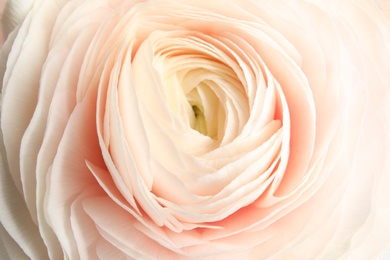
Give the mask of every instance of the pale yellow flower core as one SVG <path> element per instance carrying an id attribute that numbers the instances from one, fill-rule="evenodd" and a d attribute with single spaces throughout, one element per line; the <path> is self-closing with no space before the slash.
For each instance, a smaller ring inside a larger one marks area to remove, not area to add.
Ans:
<path id="1" fill-rule="evenodd" d="M 245 89 L 237 75 L 239 68 L 229 52 L 231 51 L 225 45 L 209 36 L 200 34 L 196 36 L 190 35 L 181 35 L 183 32 L 173 32 L 168 36 L 160 31 L 149 38 L 153 47 L 153 66 L 158 72 L 161 82 L 161 90 L 167 105 L 177 119 L 200 133 L 213 139 L 219 143 L 223 140 L 227 142 L 236 136 L 243 126 L 249 114 Z"/>
<path id="2" fill-rule="evenodd" d="M 195 130 L 205 135 L 207 135 L 207 130 L 205 118 L 204 114 L 203 107 L 196 105 L 192 105 L 192 109 L 194 114 L 195 119 L 193 124 L 190 126 Z"/>
<path id="3" fill-rule="evenodd" d="M 206 135 L 212 138 L 217 137 L 218 126 L 217 121 L 224 118 L 218 118 L 218 108 L 219 100 L 215 94 L 205 82 L 200 82 L 197 86 L 193 88 L 187 93 L 185 93 L 186 104 L 187 110 L 187 115 L 189 123 L 192 129 L 193 129 L 204 135 Z M 181 85 L 182 89 L 185 87 Z M 189 74 L 193 74 L 190 71 Z"/>

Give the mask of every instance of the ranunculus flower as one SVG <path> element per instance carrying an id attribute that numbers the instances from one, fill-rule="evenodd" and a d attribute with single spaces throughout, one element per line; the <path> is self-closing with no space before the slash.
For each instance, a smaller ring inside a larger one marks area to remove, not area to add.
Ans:
<path id="1" fill-rule="evenodd" d="M 384 259 L 390 257 L 390 22 L 387 1 L 317 0 L 225 0 L 51 0 L 16 1 L 10 1 L 4 13 L 4 30 L 7 35 L 1 53 L 2 94 L 1 107 L 1 170 L 0 191 L 2 258 L 63 259 L 266 259 Z"/>

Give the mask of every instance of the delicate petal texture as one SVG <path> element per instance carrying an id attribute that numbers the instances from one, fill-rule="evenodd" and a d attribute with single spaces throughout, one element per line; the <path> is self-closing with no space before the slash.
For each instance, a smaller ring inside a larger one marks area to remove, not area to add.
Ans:
<path id="1" fill-rule="evenodd" d="M 44 245 L 39 235 L 37 226 L 33 223 L 22 196 L 21 195 L 13 184 L 10 176 L 6 174 L 0 174 L 0 192 L 1 190 L 0 203 L 1 212 L 0 216 L 1 226 L 0 232 L 3 247 L 5 247 L 4 253 L 8 253 L 9 258 L 27 259 L 30 258 L 45 258 L 47 255 Z M 8 172 L 6 161 L 3 157 L 5 154 L 3 151 L 5 147 L 0 147 L 2 151 L 0 163 L 0 172 L 3 173 Z M 0 140 L 2 141 L 2 136 L 0 136 Z"/>
<path id="2" fill-rule="evenodd" d="M 63 259 L 355 259 L 385 259 L 390 257 L 390 77 L 390 5 L 385 1 L 357 0 L 227 0 L 88 0 L 18 1 L 10 1 L 4 13 L 3 24 L 6 40 L 0 54 L 2 85 L 1 109 L 0 194 L 1 258 Z"/>
<path id="3" fill-rule="evenodd" d="M 27 0 L 22 2 L 20 1 L 9 1 L 3 0 L 1 1 L 2 9 L 0 10 L 5 10 L 2 14 L 2 28 L 3 38 L 7 38 L 8 34 L 17 28 L 22 23 L 25 18 L 27 14 L 31 9 L 34 1 L 32 0 Z M 4 5 L 7 5 L 7 8 L 4 9 Z"/>

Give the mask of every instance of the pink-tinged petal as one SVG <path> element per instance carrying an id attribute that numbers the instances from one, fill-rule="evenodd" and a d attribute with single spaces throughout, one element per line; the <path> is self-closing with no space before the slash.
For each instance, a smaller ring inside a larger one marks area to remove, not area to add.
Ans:
<path id="1" fill-rule="evenodd" d="M 37 215 L 41 234 L 45 242 L 48 246 L 50 257 L 63 257 L 58 240 L 55 234 L 50 226 L 46 217 L 46 205 L 45 198 L 47 190 L 47 175 L 55 157 L 58 147 L 70 116 L 75 106 L 74 95 L 72 92 L 68 92 L 60 89 L 59 87 L 54 95 L 52 104 L 61 105 L 59 108 L 49 114 L 44 137 L 37 159 L 36 169 L 37 173 L 36 179 L 37 183 L 36 193 L 37 201 Z"/>
<path id="2" fill-rule="evenodd" d="M 79 103 L 75 108 L 70 117 L 62 138 L 59 144 L 53 163 L 47 175 L 47 191 L 45 196 L 46 206 L 46 214 L 47 220 L 60 242 L 65 255 L 72 258 L 77 257 L 77 252 L 72 249 L 77 248 L 74 232 L 71 227 L 71 211 L 70 207 L 73 201 L 81 192 L 87 188 L 101 190 L 101 188 L 91 174 L 84 160 L 88 160 L 99 166 L 105 165 L 99 148 L 94 117 L 95 113 L 96 99 L 96 93 L 92 93 Z M 76 148 L 73 144 L 74 142 L 79 144 Z"/>
<path id="3" fill-rule="evenodd" d="M 34 234 L 40 244 L 42 237 L 50 258 L 144 258 L 257 259 L 261 258 L 288 259 L 383 257 L 389 254 L 389 211 L 388 202 L 390 107 L 389 103 L 390 21 L 384 1 L 305 1 L 197 0 L 156 1 L 110 0 L 57 2 L 59 6 L 42 0 L 36 2 L 18 32 L 11 34 L 2 52 L 2 59 L 6 61 L 1 124 L 5 139 L 5 169 L 1 201 L 7 210 L 1 213 L 3 242 L 12 244 L 8 250 L 34 254 L 25 236 L 38 224 Z M 30 30 L 42 26 L 45 15 L 53 19 L 44 38 L 36 39 Z M 26 214 L 27 223 L 22 217 L 13 218 L 14 210 Z M 41 42 L 42 51 L 28 55 Z M 16 199 L 17 207 L 10 205 Z"/>
<path id="4" fill-rule="evenodd" d="M 79 78 L 80 68 L 83 56 L 98 25 L 101 20 L 110 9 L 95 7 L 98 12 L 91 12 L 86 15 L 72 11 L 78 6 L 74 5 L 67 5 L 60 17 L 57 18 L 57 23 L 54 29 L 54 35 L 51 43 L 52 55 L 57 57 L 62 55 L 67 58 L 57 82 L 56 83 L 56 92 L 54 93 L 52 102 L 54 105 L 49 115 L 49 120 L 45 134 L 45 138 L 40 151 L 37 164 L 38 176 L 37 191 L 40 223 L 42 235 L 49 246 L 49 250 L 57 251 L 54 244 L 56 241 L 50 227 L 46 223 L 45 217 L 43 212 L 44 204 L 43 199 L 46 188 L 46 173 L 53 160 L 64 129 L 69 119 L 70 114 L 75 106 L 77 82 Z M 49 78 L 54 76 L 49 70 L 53 68 L 52 64 L 47 64 L 48 69 L 43 76 L 49 75 Z M 46 80 L 43 88 L 54 83 Z M 65 19 L 67 27 L 61 23 L 61 19 Z M 41 94 L 48 95 L 47 91 L 42 91 Z M 45 125 L 41 123 L 36 126 L 41 127 Z M 69 50 L 73 55 L 66 54 Z M 72 38 L 78 39 L 72 42 Z M 79 30 L 81 33 L 74 32 Z M 71 13 L 71 15 L 66 14 Z"/>
<path id="5" fill-rule="evenodd" d="M 97 245 L 101 239 L 99 235 L 94 222 L 85 211 L 83 205 L 86 200 L 100 196 L 102 193 L 100 189 L 96 189 L 95 187 L 85 189 L 71 204 L 70 211 L 70 218 L 72 231 L 73 231 L 80 259 L 97 258 L 97 253 L 96 249 Z"/>
<path id="6" fill-rule="evenodd" d="M 99 259 L 111 259 L 126 260 L 127 258 L 120 249 L 116 247 L 112 244 L 103 239 L 99 241 L 96 246 L 96 253 Z"/>
<path id="7" fill-rule="evenodd" d="M 161 211 L 159 205 L 151 197 L 149 184 L 145 178 L 144 179 L 141 172 L 149 173 L 147 164 L 146 164 L 141 161 L 148 159 L 140 156 L 141 155 L 137 152 L 141 146 L 137 146 L 138 142 L 143 142 L 141 135 L 138 140 L 134 139 L 130 147 L 126 141 L 125 133 L 121 123 L 119 113 L 116 102 L 118 98 L 115 84 L 113 87 L 109 88 L 108 101 L 109 102 L 112 121 L 111 130 L 111 143 L 110 147 L 112 160 L 118 168 L 119 173 L 128 187 L 133 193 L 138 202 L 141 206 L 154 221 L 156 221 L 157 225 L 172 225 L 171 220 L 167 219 Z M 116 83 L 114 74 L 113 82 Z M 127 112 L 131 113 L 131 109 Z M 113 72 L 118 74 L 118 71 Z"/>
<path id="8" fill-rule="evenodd" d="M 32 215 L 35 219 L 36 213 L 35 197 L 36 189 L 36 180 L 34 175 L 29 174 L 31 170 L 36 168 L 36 160 L 43 141 L 44 132 L 46 131 L 46 122 L 50 105 L 53 100 L 55 88 L 59 92 L 66 89 L 70 92 L 75 90 L 70 89 L 77 85 L 78 74 L 78 70 L 75 70 L 76 67 L 80 68 L 82 60 L 83 54 L 88 46 L 88 42 L 91 37 L 91 32 L 86 32 L 82 31 L 74 40 L 73 46 L 69 46 L 67 42 L 54 47 L 49 54 L 44 66 L 40 82 L 40 87 L 37 105 L 29 125 L 23 137 L 20 150 L 21 157 L 20 170 L 24 193 L 27 201 L 27 204 Z M 83 30 L 83 25 L 78 29 Z M 59 137 L 61 132 L 57 131 Z M 88 29 L 91 30 L 90 26 Z"/>
<path id="9" fill-rule="evenodd" d="M 120 194 L 116 188 L 115 184 L 111 178 L 108 172 L 97 167 L 89 163 L 87 163 L 95 177 L 111 199 L 114 202 L 134 217 L 137 221 L 136 228 L 152 239 L 156 241 L 160 240 L 162 244 L 164 244 L 169 247 L 182 247 L 186 243 L 186 240 L 182 240 L 187 236 L 184 234 L 170 231 L 169 229 L 162 230 L 161 227 L 156 226 L 154 222 L 146 215 L 141 215 L 134 211 L 130 206 L 124 197 Z M 187 242 L 190 245 L 197 244 L 201 244 L 206 243 L 198 237 L 190 235 L 193 233 L 188 234 L 189 238 L 189 242 Z M 208 227 L 208 225 L 198 225 L 191 228 L 199 227 Z M 191 229 L 189 226 L 188 229 Z"/>
<path id="10" fill-rule="evenodd" d="M 111 137 L 110 125 L 107 125 L 108 122 L 111 122 L 110 118 L 111 110 L 104 107 L 106 102 L 107 96 L 107 87 L 109 84 L 110 73 L 110 69 L 114 61 L 113 61 L 112 56 L 109 61 L 105 64 L 99 84 L 99 92 L 97 102 L 98 103 L 96 116 L 97 122 L 97 133 L 99 138 L 100 148 L 107 167 L 109 171 L 109 175 L 111 175 L 116 185 L 114 189 L 118 189 L 134 209 L 137 213 L 141 215 L 133 197 L 133 193 L 132 188 L 128 182 L 130 179 L 124 180 L 123 179 L 118 169 L 110 155 Z M 96 171 L 92 168 L 88 165 L 91 170 L 96 176 Z M 100 184 L 104 187 L 106 185 Z M 119 126 L 117 129 L 121 127 Z"/>
<path id="11" fill-rule="evenodd" d="M 134 224 L 136 223 L 134 218 L 132 217 L 110 200 L 104 197 L 100 197 L 92 200 L 87 200 L 84 205 L 86 211 L 95 222 L 99 231 L 104 238 L 122 251 L 126 256 L 136 258 L 148 257 L 146 258 L 155 257 L 165 257 L 163 258 L 178 257 L 173 252 L 168 250 L 147 237 L 136 229 L 135 229 Z"/>

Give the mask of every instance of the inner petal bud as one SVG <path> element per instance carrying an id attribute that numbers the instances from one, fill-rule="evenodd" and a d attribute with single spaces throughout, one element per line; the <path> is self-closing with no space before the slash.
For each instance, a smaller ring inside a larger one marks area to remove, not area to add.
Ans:
<path id="1" fill-rule="evenodd" d="M 218 122 L 224 122 L 224 114 L 218 114 L 219 108 L 221 105 L 218 98 L 208 85 L 202 82 L 188 93 L 186 93 L 186 98 L 188 102 L 192 109 L 192 111 L 188 110 L 189 114 L 188 117 L 191 128 L 195 130 L 204 135 L 206 135 L 214 139 L 218 139 Z"/>
<path id="2" fill-rule="evenodd" d="M 154 65 L 160 74 L 167 104 L 180 121 L 185 122 L 191 128 L 206 136 L 210 137 L 219 143 L 228 142 L 235 138 L 240 132 L 247 118 L 246 104 L 248 103 L 246 94 L 242 84 L 236 73 L 226 61 L 233 61 L 228 54 L 212 45 L 200 35 L 196 36 L 188 35 L 184 35 L 177 37 L 159 38 L 154 41 Z"/>

